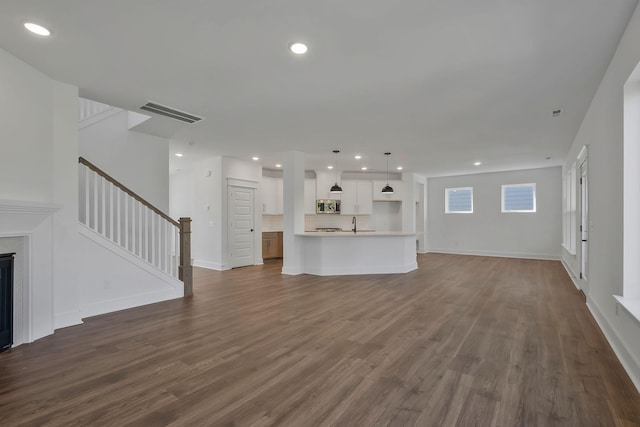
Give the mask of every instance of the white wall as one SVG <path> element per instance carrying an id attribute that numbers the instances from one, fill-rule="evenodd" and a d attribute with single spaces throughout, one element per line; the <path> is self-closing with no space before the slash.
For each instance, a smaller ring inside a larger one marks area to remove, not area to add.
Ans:
<path id="1" fill-rule="evenodd" d="M 214 269 L 222 269 L 222 208 L 221 204 L 222 192 L 222 157 L 214 157 L 194 163 L 193 172 L 193 194 L 194 202 L 192 212 L 192 231 L 191 238 L 193 263 L 197 266 Z"/>
<path id="2" fill-rule="evenodd" d="M 252 182 L 257 187 L 262 175 L 261 164 L 231 158 L 213 157 L 193 163 L 192 171 L 171 176 L 171 209 L 172 215 L 188 216 L 192 217 L 192 233 L 191 237 L 193 265 L 201 267 L 219 270 L 228 269 L 227 250 L 227 185 L 230 180 L 244 181 L 250 186 Z M 260 262 L 262 256 L 260 225 L 261 210 L 256 208 L 254 213 L 255 229 L 255 253 L 256 263 Z M 255 206 L 261 206 L 260 194 L 256 190 Z"/>
<path id="3" fill-rule="evenodd" d="M 589 148 L 589 213 L 591 224 L 589 240 L 589 288 L 587 296 L 587 304 L 636 385 L 640 389 L 640 323 L 634 319 L 623 309 L 616 310 L 616 303 L 611 295 L 623 293 L 623 124 L 624 84 L 640 60 L 640 10 L 636 9 L 579 130 L 567 157 L 566 170 L 576 158 L 581 148 L 587 144 Z M 569 264 L 575 263 L 575 258 L 565 252 L 562 259 Z"/>
<path id="4" fill-rule="evenodd" d="M 88 229 L 83 229 L 79 238 L 79 244 L 78 275 L 82 284 L 79 294 L 82 318 L 176 298 L 184 297 L 184 286 L 182 282 L 149 266 L 143 261 L 131 257 L 127 251 L 117 245 L 112 243 Z"/>
<path id="5" fill-rule="evenodd" d="M 9 199 L 48 202 L 52 202 L 53 154 L 52 128 L 53 124 L 53 81 L 35 69 L 0 49 L 0 123 L 0 139 L 2 146 L 2 156 L 0 156 L 0 198 Z"/>
<path id="6" fill-rule="evenodd" d="M 169 139 L 158 137 L 129 130 L 129 112 L 122 110 L 116 114 L 82 128 L 79 132 L 80 150 L 80 155 L 97 166 L 164 212 L 169 212 Z"/>
<path id="7" fill-rule="evenodd" d="M 169 216 L 174 219 L 178 219 L 181 217 L 193 217 L 194 201 L 194 175 L 192 170 L 190 170 L 170 175 L 169 208 Z"/>
<path id="8" fill-rule="evenodd" d="M 55 82 L 53 89 L 54 104 L 53 115 L 53 179 L 51 183 L 54 202 L 60 204 L 61 208 L 53 217 L 53 282 L 54 325 L 55 329 L 79 323 L 81 316 L 79 309 L 77 264 L 79 255 L 78 216 L 78 127 L 77 123 L 78 107 L 78 91 L 76 87 Z"/>
<path id="9" fill-rule="evenodd" d="M 27 64 L 0 49 L 0 140 L 2 144 L 2 155 L 0 159 L 0 199 L 56 204 L 61 206 L 51 219 L 47 219 L 35 229 L 27 251 L 33 259 L 25 260 L 31 268 L 29 277 L 25 278 L 30 289 L 32 334 L 28 339 L 37 339 L 53 332 L 55 328 L 80 323 L 78 300 L 78 282 L 73 266 L 77 258 L 77 155 L 78 151 L 77 122 L 77 88 L 53 80 Z M 6 220 L 1 229 L 3 235 L 24 235 L 24 230 L 9 230 Z"/>
<path id="10" fill-rule="evenodd" d="M 444 252 L 549 259 L 559 259 L 561 240 L 561 212 L 562 190 L 561 167 L 468 175 L 428 179 L 428 250 L 432 252 Z M 536 183 L 537 213 L 501 213 L 501 184 Z M 473 187 L 473 214 L 445 214 L 445 188 Z"/>

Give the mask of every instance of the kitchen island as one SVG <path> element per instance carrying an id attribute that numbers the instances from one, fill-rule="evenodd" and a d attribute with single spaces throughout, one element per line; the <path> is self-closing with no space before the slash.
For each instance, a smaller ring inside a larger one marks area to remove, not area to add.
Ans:
<path id="1" fill-rule="evenodd" d="M 416 246 L 416 233 L 361 231 L 356 232 L 321 232 L 296 233 L 296 238 L 300 240 L 302 251 L 302 265 L 303 273 L 318 275 L 388 274 L 395 273 L 405 273 L 417 269 Z"/>

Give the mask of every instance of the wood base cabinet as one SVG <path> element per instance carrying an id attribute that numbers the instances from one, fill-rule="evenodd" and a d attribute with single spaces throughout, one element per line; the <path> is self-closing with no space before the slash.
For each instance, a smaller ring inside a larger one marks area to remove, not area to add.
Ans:
<path id="1" fill-rule="evenodd" d="M 262 259 L 281 258 L 283 255 L 282 232 L 262 232 Z"/>

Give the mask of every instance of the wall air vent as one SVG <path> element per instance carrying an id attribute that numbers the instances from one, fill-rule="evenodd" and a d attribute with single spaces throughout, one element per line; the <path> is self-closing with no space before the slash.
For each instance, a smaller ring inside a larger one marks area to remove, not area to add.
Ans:
<path id="1" fill-rule="evenodd" d="M 200 117 L 181 111 L 165 106 L 155 103 L 149 102 L 139 108 L 139 109 L 161 115 L 190 124 L 192 124 L 202 120 L 202 117 Z"/>

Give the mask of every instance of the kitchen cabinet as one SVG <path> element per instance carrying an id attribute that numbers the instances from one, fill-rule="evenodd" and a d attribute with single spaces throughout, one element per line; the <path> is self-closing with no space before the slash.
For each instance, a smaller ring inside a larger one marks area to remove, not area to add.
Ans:
<path id="1" fill-rule="evenodd" d="M 262 213 L 270 215 L 283 214 L 283 180 L 278 178 L 265 177 L 263 176 L 260 184 L 260 188 L 262 200 Z"/>
<path id="2" fill-rule="evenodd" d="M 281 258 L 283 255 L 282 232 L 262 232 L 262 259 Z"/>
<path id="3" fill-rule="evenodd" d="M 373 211 L 373 192 L 372 182 L 368 180 L 343 180 L 342 185 L 343 191 L 341 195 L 341 215 L 370 215 Z"/>
<path id="4" fill-rule="evenodd" d="M 316 180 L 309 178 L 305 178 L 304 187 L 304 210 L 305 214 L 316 214 Z"/>
<path id="5" fill-rule="evenodd" d="M 375 180 L 373 183 L 373 201 L 402 201 L 403 193 L 403 181 L 397 180 L 392 180 L 388 181 L 389 185 L 394 189 L 394 194 L 383 194 L 382 189 L 387 185 L 387 181 L 382 181 Z"/>

